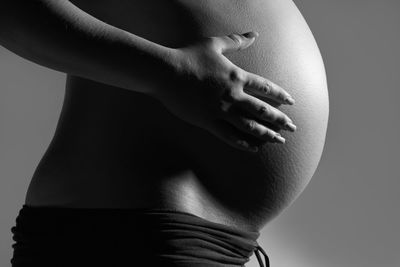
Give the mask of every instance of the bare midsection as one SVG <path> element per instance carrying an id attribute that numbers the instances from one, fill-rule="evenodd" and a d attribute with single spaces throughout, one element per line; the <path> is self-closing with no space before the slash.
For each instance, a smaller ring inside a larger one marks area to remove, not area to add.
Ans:
<path id="1" fill-rule="evenodd" d="M 291 1 L 256 0 L 252 1 L 211 0 L 141 1 L 95 1 L 74 0 L 75 4 L 104 21 L 166 46 L 177 47 L 199 36 L 212 36 L 252 30 L 259 32 L 260 36 L 254 45 L 247 49 L 227 56 L 233 62 L 244 69 L 270 79 L 284 87 L 296 100 L 296 105 L 280 108 L 292 118 L 298 127 L 297 133 L 284 134 L 287 141 L 286 145 L 266 144 L 257 156 L 233 149 L 203 130 L 194 127 L 174 117 L 157 101 L 147 96 L 69 76 L 64 107 L 55 136 L 33 179 L 30 192 L 31 196 L 40 190 L 66 192 L 66 203 L 83 203 L 86 198 L 105 207 L 108 201 L 120 206 L 135 207 L 185 202 L 179 209 L 196 209 L 196 214 L 218 222 L 218 215 L 235 218 L 241 218 L 244 223 L 260 228 L 292 202 L 304 188 L 314 173 L 321 155 L 324 142 L 328 116 L 328 98 L 323 64 L 316 44 L 303 18 Z M 153 85 L 167 90 L 163 84 L 157 84 L 156 76 Z M 201 211 L 206 206 L 211 213 Z"/>

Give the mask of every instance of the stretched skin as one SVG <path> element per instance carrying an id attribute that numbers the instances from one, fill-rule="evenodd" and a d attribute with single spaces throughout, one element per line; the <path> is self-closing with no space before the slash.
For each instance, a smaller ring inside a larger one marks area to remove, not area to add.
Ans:
<path id="1" fill-rule="evenodd" d="M 296 101 L 294 106 L 277 106 L 294 121 L 298 128 L 295 133 L 281 132 L 287 141 L 285 145 L 266 143 L 257 154 L 240 151 L 227 145 L 206 131 L 182 121 L 167 111 L 159 101 L 143 94 L 115 88 L 68 74 L 64 105 L 54 138 L 35 172 L 27 197 L 27 203 L 43 205 L 123 207 L 163 206 L 186 210 L 213 221 L 249 229 L 260 229 L 295 200 L 309 182 L 316 169 L 323 150 L 328 120 L 329 104 L 324 66 L 318 47 L 310 30 L 301 14 L 291 0 L 254 0 L 249 1 L 229 0 L 195 0 L 147 1 L 75 0 L 71 1 L 85 11 L 108 23 L 165 46 L 178 48 L 202 36 L 216 36 L 257 30 L 260 35 L 252 46 L 244 50 L 225 55 L 234 63 L 245 70 L 267 78 L 278 84 L 293 96 Z M 138 81 L 138 86 L 149 86 L 162 87 L 166 90 L 174 84 L 160 84 L 154 72 L 154 81 Z"/>

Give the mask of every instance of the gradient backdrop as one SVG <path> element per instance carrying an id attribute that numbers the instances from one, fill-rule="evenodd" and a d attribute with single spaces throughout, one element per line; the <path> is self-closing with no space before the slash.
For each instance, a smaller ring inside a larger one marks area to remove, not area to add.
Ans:
<path id="1" fill-rule="evenodd" d="M 400 0 L 302 0 L 296 2 L 309 24 L 319 44 L 327 69 L 331 108 L 327 140 L 324 153 L 317 172 L 307 188 L 297 201 L 263 229 L 259 242 L 267 250 L 273 267 L 400 267 L 400 176 L 399 172 L 400 162 L 400 128 L 399 124 L 400 78 L 399 66 L 400 62 Z M 14 224 L 17 213 L 24 201 L 24 195 L 33 172 L 49 143 L 54 132 L 63 99 L 65 75 L 33 64 L 0 47 L 0 267 L 10 266 L 11 248 L 12 241 L 10 229 Z M 259 266 L 254 255 L 247 267 Z"/>

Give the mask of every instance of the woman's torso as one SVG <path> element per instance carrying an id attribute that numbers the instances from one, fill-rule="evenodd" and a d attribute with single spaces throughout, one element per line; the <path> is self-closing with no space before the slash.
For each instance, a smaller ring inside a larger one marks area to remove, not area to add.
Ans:
<path id="1" fill-rule="evenodd" d="M 186 123 L 173 116 L 157 101 L 145 95 L 123 89 L 112 87 L 69 75 L 67 81 L 65 100 L 54 138 L 36 170 L 27 194 L 26 203 L 37 206 L 55 206 L 117 208 L 161 207 L 188 211 L 211 221 L 249 229 L 259 229 L 286 207 L 301 193 L 315 171 L 323 149 L 329 109 L 325 73 L 320 53 L 306 23 L 291 0 L 253 0 L 249 1 L 229 0 L 210 0 L 138 1 L 84 0 L 73 0 L 76 5 L 99 19 L 155 42 L 171 47 L 178 47 L 198 36 L 216 36 L 253 30 L 261 33 L 255 43 L 246 50 L 226 55 L 233 63 L 246 70 L 268 78 L 284 87 L 296 100 L 295 106 L 281 106 L 280 109 L 291 117 L 299 129 L 294 133 L 282 133 L 287 140 L 285 145 L 266 144 L 257 155 L 236 150 L 223 143 L 207 132 Z M 156 72 L 151 86 L 167 87 L 158 83 Z"/>

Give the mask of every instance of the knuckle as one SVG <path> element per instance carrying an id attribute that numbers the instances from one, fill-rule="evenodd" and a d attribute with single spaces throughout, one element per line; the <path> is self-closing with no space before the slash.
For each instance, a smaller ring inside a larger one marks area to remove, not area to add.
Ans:
<path id="1" fill-rule="evenodd" d="M 272 86 L 269 82 L 265 81 L 267 82 L 264 82 L 263 91 L 266 95 L 270 95 L 272 92 Z"/>
<path id="2" fill-rule="evenodd" d="M 222 116 L 228 112 L 232 104 L 232 103 L 229 102 L 225 100 L 221 99 L 219 101 L 219 107 L 218 111 L 220 116 Z"/>
<path id="3" fill-rule="evenodd" d="M 258 111 L 259 115 L 264 118 L 265 118 L 269 116 L 271 112 L 270 113 L 270 108 L 267 106 L 261 106 Z"/>
<path id="4" fill-rule="evenodd" d="M 247 130 L 252 131 L 256 130 L 257 126 L 257 123 L 253 120 L 248 120 L 245 122 L 245 126 Z"/>
<path id="5" fill-rule="evenodd" d="M 229 76 L 230 80 L 233 82 L 239 82 L 243 83 L 245 79 L 245 76 L 243 72 L 237 69 L 234 69 L 230 71 Z"/>
<path id="6" fill-rule="evenodd" d="M 223 104 L 223 102 L 233 103 L 234 102 L 238 100 L 239 100 L 239 92 L 238 92 L 235 90 L 225 90 L 220 101 L 220 104 Z"/>
<path id="7" fill-rule="evenodd" d="M 235 142 L 235 144 L 243 148 L 248 148 L 249 146 L 249 145 L 245 140 L 241 139 L 236 139 Z"/>

